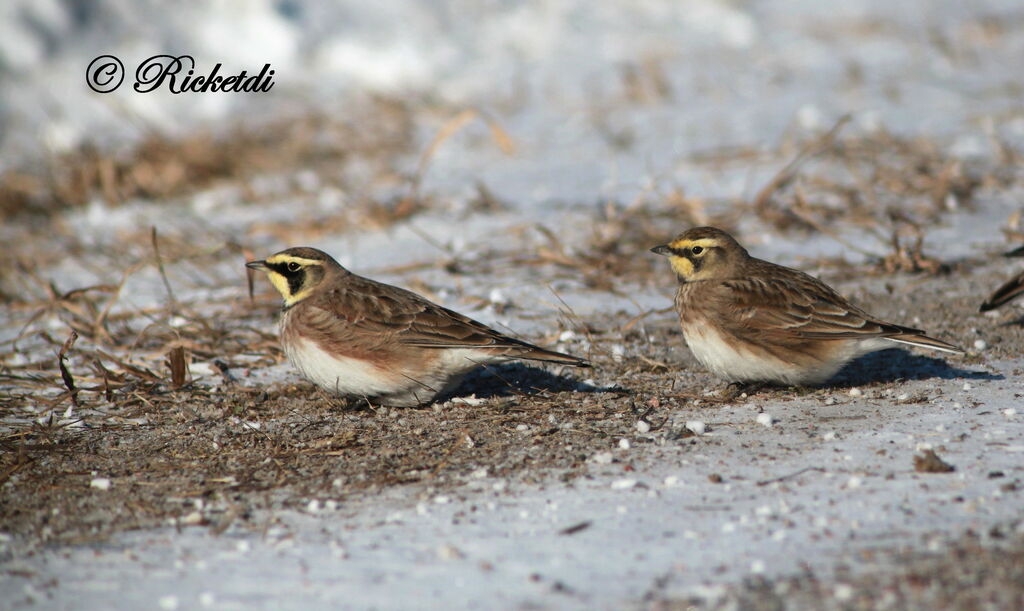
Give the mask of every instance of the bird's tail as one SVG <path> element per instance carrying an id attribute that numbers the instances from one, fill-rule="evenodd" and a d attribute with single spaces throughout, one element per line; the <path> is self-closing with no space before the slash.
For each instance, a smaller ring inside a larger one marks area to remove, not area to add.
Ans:
<path id="1" fill-rule="evenodd" d="M 984 312 L 997 308 L 1013 299 L 1024 292 L 1024 274 L 1021 274 L 1007 282 L 998 289 L 980 306 L 979 311 Z"/>
<path id="2" fill-rule="evenodd" d="M 904 344 L 956 354 L 964 354 L 963 350 L 949 343 L 931 337 L 923 334 L 903 334 L 886 337 L 888 340 Z"/>
<path id="3" fill-rule="evenodd" d="M 530 345 L 530 349 L 514 355 L 517 358 L 561 364 L 587 368 L 591 366 L 587 360 L 567 354 L 555 351 L 545 349 Z"/>

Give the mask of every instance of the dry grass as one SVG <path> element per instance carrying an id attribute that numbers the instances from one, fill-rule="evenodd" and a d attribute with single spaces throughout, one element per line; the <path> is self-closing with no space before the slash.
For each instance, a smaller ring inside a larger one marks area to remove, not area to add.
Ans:
<path id="1" fill-rule="evenodd" d="M 366 109 L 350 109 L 343 119 L 321 112 L 310 112 L 258 125 L 238 123 L 220 132 L 203 130 L 175 138 L 153 133 L 130 149 L 119 153 L 101 150 L 90 143 L 45 162 L 10 171 L 0 177 L 0 220 L 9 220 L 20 215 L 52 214 L 68 207 L 81 206 L 96 198 L 113 207 L 133 198 L 164 200 L 201 191 L 226 182 L 243 185 L 255 177 L 298 169 L 314 170 L 329 183 L 346 163 L 358 155 L 359 163 L 377 167 L 377 174 L 394 173 L 394 157 L 410 150 L 414 131 L 409 109 L 395 100 L 372 100 Z M 374 121 L 359 121 L 360 117 L 373 115 Z"/>

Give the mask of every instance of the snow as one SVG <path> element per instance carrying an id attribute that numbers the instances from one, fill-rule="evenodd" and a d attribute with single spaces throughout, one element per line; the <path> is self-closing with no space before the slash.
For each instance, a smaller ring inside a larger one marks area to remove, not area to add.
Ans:
<path id="1" fill-rule="evenodd" d="M 608 464 L 608 475 L 564 485 L 552 482 L 540 488 L 481 477 L 453 495 L 436 496 L 421 504 L 394 490 L 381 498 L 340 501 L 310 499 L 305 511 L 277 511 L 266 534 L 236 527 L 218 537 L 197 526 L 198 515 L 174 528 L 122 534 L 107 543 L 69 548 L 23 560 L 45 575 L 60 576 L 60 586 L 49 603 L 74 600 L 78 606 L 113 608 L 149 606 L 172 595 L 186 608 L 213 597 L 219 608 L 253 606 L 293 609 L 313 607 L 394 608 L 416 601 L 422 606 L 467 608 L 541 605 L 619 607 L 641 598 L 657 576 L 665 581 L 662 594 L 683 596 L 757 572 L 769 577 L 799 570 L 804 561 L 824 571 L 817 559 L 876 546 L 886 541 L 924 542 L 1020 516 L 1017 495 L 1000 491 L 1006 480 L 987 477 L 993 470 L 1014 471 L 1024 444 L 1024 422 L 1008 419 L 987 405 L 1012 401 L 1022 384 L 1004 381 L 992 385 L 984 406 L 952 412 L 933 405 L 906 407 L 892 427 L 880 428 L 869 422 L 876 408 L 852 402 L 842 407 L 842 437 L 825 444 L 737 419 L 749 406 L 725 408 L 716 427 L 735 447 L 725 450 L 711 446 L 663 449 L 663 457 L 626 478 Z M 916 474 L 910 456 L 922 439 L 945 445 L 943 457 L 958 468 L 954 474 Z M 774 446 L 797 444 L 774 461 L 743 460 L 737 447 L 757 439 Z M 803 400 L 776 406 L 782 420 L 796 420 L 809 410 L 827 411 Z M 722 473 L 723 484 L 708 483 L 712 473 Z M 559 533 L 585 522 L 588 526 L 570 534 Z M 951 430 L 936 434 L 936 423 L 945 423 Z M 930 385 L 915 381 L 912 390 Z"/>
<path id="2" fill-rule="evenodd" d="M 311 242 L 362 274 L 435 257 L 437 242 L 463 253 L 506 238 L 509 226 L 539 224 L 564 229 L 566 244 L 589 230 L 591 207 L 657 197 L 677 187 L 706 200 L 748 197 L 779 168 L 772 162 L 711 169 L 693 156 L 728 146 L 770 149 L 798 133 L 827 129 L 849 112 L 855 129 L 948 138 L 952 152 L 965 158 L 992 156 L 992 136 L 1024 144 L 1019 98 L 1024 31 L 1011 27 L 987 39 L 977 18 L 1020 17 L 1019 1 L 956 2 L 729 2 L 725 1 L 598 3 L 580 1 L 311 3 L 232 0 L 171 6 L 152 1 L 102 0 L 83 14 L 56 0 L 8 0 L 0 5 L 0 170 L 92 140 L 121 147 L 153 129 L 175 135 L 247 114 L 251 118 L 306 105 L 343 108 L 344 101 L 379 92 L 435 102 L 422 121 L 435 129 L 466 107 L 493 118 L 516 143 L 511 155 L 489 140 L 486 124 L 478 119 L 437 149 L 420 188 L 457 207 L 477 181 L 513 204 L 513 210 L 460 222 L 458 236 L 451 237 L 452 211 L 432 213 L 391 229 L 319 236 Z M 621 607 L 637 602 L 661 578 L 663 595 L 708 595 L 751 574 L 778 575 L 880 543 L 930 544 L 946 535 L 1020 518 L 1020 501 L 987 474 L 1018 469 L 1024 442 L 1014 362 L 999 362 L 1000 380 L 907 382 L 880 427 L 873 397 L 856 387 L 822 402 L 800 398 L 755 415 L 749 405 L 678 414 L 700 445 L 659 449 L 622 437 L 588 460 L 596 475 L 567 486 L 554 481 L 532 486 L 479 473 L 462 490 L 424 502 L 397 490 L 369 500 L 308 499 L 304 511 L 278 511 L 265 534 L 234 527 L 219 537 L 202 528 L 199 508 L 172 527 L 120 534 L 105 543 L 56 549 L 11 559 L 0 588 L 45 608 L 366 608 Z M 236 189 L 200 193 L 172 210 L 138 201 L 112 208 L 98 201 L 66 216 L 85 244 L 116 244 L 121 233 L 158 225 L 209 243 L 299 211 L 326 212 L 343 207 L 347 193 L 327 192 L 317 201 L 240 205 Z M 235 70 L 273 64 L 278 85 L 265 96 L 92 93 L 83 85 L 84 66 L 101 52 L 117 55 L 131 65 L 156 53 L 190 53 L 202 67 L 221 62 Z M 957 212 L 927 238 L 956 259 L 991 246 L 991 230 L 1019 207 L 1019 193 L 992 194 L 983 210 Z M 471 281 L 465 289 L 497 306 L 515 303 L 525 314 L 560 311 L 552 289 L 510 277 Z M 576 315 L 664 307 L 666 296 L 649 287 L 623 298 L 571 290 Z M 130 274 L 114 312 L 161 305 L 165 294 L 159 274 L 150 266 Z M 794 252 L 776 237 L 743 220 L 754 254 L 793 265 Z M 110 280 L 69 260 L 46 275 L 64 289 Z M 910 456 L 920 447 L 940 447 L 954 474 L 915 474 Z M 826 235 L 805 240 L 801 257 L 854 255 Z M 255 371 L 240 382 L 260 386 L 296 377 L 284 364 Z M 228 266 L 210 271 L 229 294 L 243 295 L 240 272 Z M 809 414 L 863 420 L 829 420 L 809 436 L 791 427 Z M 522 333 L 551 329 L 550 318 L 522 316 L 508 322 Z M 764 463 L 738 446 L 767 443 L 778 459 Z M 901 402 L 936 387 L 947 397 L 922 405 Z M 509 321 L 491 306 L 472 315 L 491 325 Z M 616 456 L 634 455 L 638 471 L 624 474 Z M 192 363 L 192 374 L 217 378 L 209 363 Z M 118 482 L 95 476 L 89 485 L 104 491 Z M 282 245 L 264 234 L 255 238 L 268 252 Z M 37 574 L 29 583 L 9 568 L 19 566 Z M 853 597 L 848 585 L 838 584 L 836 599 Z M 59 584 L 42 594 L 33 585 L 53 580 Z M 650 434 L 650 423 L 639 420 L 636 435 Z M 582 522 L 590 526 L 572 534 L 558 533 Z M 11 339 L 18 329 L 4 327 L 0 339 Z M 300 179 L 317 191 L 314 175 Z M 260 426 L 239 420 L 242 431 Z"/>

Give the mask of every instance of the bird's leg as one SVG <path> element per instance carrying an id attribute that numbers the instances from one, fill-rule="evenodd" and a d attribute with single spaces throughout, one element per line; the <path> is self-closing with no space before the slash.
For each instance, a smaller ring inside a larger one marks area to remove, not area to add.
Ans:
<path id="1" fill-rule="evenodd" d="M 762 382 L 731 382 L 726 388 L 723 397 L 723 401 L 732 402 L 745 395 L 749 396 L 755 394 L 768 387 L 769 384 Z"/>

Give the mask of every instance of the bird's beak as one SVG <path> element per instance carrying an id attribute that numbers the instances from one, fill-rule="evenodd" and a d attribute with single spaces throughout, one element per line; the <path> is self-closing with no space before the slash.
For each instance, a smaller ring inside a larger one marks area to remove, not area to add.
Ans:
<path id="1" fill-rule="evenodd" d="M 661 255 L 665 256 L 669 256 L 671 253 L 671 249 L 666 245 L 660 245 L 650 249 L 650 252 Z"/>
<path id="2" fill-rule="evenodd" d="M 1004 257 L 1024 257 L 1024 245 L 1014 250 L 1004 253 Z"/>
<path id="3" fill-rule="evenodd" d="M 254 261 L 250 261 L 245 264 L 247 268 L 258 270 L 264 270 L 268 269 L 268 268 L 264 260 L 256 260 Z"/>

